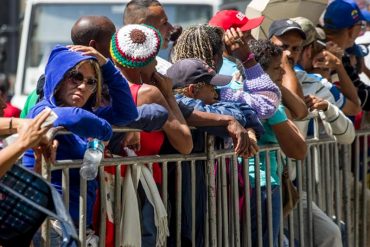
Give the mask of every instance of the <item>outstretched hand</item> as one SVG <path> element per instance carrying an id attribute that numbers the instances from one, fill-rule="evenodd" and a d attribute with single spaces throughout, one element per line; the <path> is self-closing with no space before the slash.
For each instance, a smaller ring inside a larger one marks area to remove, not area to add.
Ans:
<path id="1" fill-rule="evenodd" d="M 45 109 L 31 121 L 25 122 L 19 127 L 18 132 L 19 137 L 16 141 L 18 144 L 25 148 L 25 149 L 34 147 L 38 145 L 44 136 L 51 127 L 51 125 L 42 127 L 42 125 L 46 120 L 50 114 L 51 113 L 51 109 Z"/>

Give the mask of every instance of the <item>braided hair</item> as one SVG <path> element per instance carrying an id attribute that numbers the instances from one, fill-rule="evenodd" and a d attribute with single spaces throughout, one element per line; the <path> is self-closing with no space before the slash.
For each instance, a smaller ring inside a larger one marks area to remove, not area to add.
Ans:
<path id="1" fill-rule="evenodd" d="M 177 42 L 172 51 L 171 58 L 172 62 L 174 63 L 179 60 L 183 59 L 192 58 L 197 58 L 202 60 L 215 70 L 217 66 L 214 59 L 214 56 L 219 53 L 222 54 L 223 50 L 223 31 L 219 28 L 210 26 L 206 24 L 201 25 L 193 26 L 183 31 L 183 32 L 178 39 Z"/>

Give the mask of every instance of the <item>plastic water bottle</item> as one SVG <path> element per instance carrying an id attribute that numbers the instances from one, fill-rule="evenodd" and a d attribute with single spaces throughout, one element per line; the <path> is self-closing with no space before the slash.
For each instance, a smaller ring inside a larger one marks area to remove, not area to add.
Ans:
<path id="1" fill-rule="evenodd" d="M 92 180 L 96 178 L 98 171 L 98 165 L 99 165 L 101 161 L 103 156 L 104 146 L 103 142 L 97 139 L 92 139 L 94 140 L 89 141 L 84 155 L 82 167 L 81 166 L 80 173 L 81 177 L 82 177 L 87 180 Z"/>

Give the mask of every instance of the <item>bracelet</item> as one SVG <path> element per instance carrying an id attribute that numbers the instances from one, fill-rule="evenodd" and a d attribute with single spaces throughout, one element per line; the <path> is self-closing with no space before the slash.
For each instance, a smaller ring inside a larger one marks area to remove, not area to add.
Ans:
<path id="1" fill-rule="evenodd" d="M 244 64 L 249 62 L 254 59 L 255 59 L 255 57 L 254 53 L 250 52 L 247 54 L 247 59 L 246 60 L 242 62 Z"/>
<path id="2" fill-rule="evenodd" d="M 12 133 L 13 125 L 13 117 L 11 117 L 9 123 L 9 132 Z"/>

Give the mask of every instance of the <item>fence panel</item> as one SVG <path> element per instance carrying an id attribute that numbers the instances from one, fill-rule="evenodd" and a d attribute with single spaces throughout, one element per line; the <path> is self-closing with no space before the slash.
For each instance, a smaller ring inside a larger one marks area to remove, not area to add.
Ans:
<path id="1" fill-rule="evenodd" d="M 297 189 L 302 198 L 306 192 L 306 202 L 300 201 L 292 214 L 286 219 L 281 218 L 279 243 L 288 241 L 291 247 L 297 242 L 301 246 L 314 246 L 315 227 L 313 213 L 313 203 L 317 204 L 329 217 L 334 219 L 338 226 L 345 224 L 345 231 L 344 241 L 347 246 L 366 246 L 368 227 L 367 220 L 368 216 L 367 183 L 368 157 L 368 139 L 370 131 L 357 132 L 356 140 L 353 145 L 339 145 L 333 139 L 316 137 L 306 140 L 309 146 L 307 158 L 302 162 L 285 158 L 278 145 L 262 146 L 253 161 L 249 159 L 239 160 L 230 149 L 214 149 L 214 137 L 209 135 L 203 153 L 184 155 L 163 155 L 140 157 L 116 157 L 103 160 L 99 169 L 100 197 L 100 239 L 99 246 L 105 246 L 107 206 L 105 202 L 107 189 L 102 174 L 106 166 L 113 166 L 115 171 L 114 182 L 114 203 L 113 207 L 114 223 L 114 238 L 115 246 L 121 246 L 121 236 L 122 230 L 120 222 L 122 213 L 122 178 L 120 174 L 122 167 L 149 164 L 160 163 L 163 181 L 160 188 L 164 207 L 167 211 L 169 220 L 176 219 L 175 240 L 176 246 L 181 246 L 184 235 L 182 225 L 185 205 L 190 205 L 190 241 L 194 247 L 203 235 L 203 246 L 263 246 L 263 232 L 267 232 L 269 237 L 268 245 L 272 246 L 272 223 L 273 207 L 270 172 L 270 152 L 277 152 L 279 171 L 285 163 L 293 172 Z M 59 161 L 55 164 L 42 163 L 42 174 L 50 182 L 52 171 L 61 170 L 64 203 L 69 206 L 69 170 L 80 167 L 82 163 L 82 160 Z M 204 231 L 199 232 L 197 204 L 199 189 L 197 185 L 201 175 L 197 173 L 199 163 L 204 164 L 205 178 L 204 184 L 206 191 L 204 218 Z M 80 217 L 78 225 L 81 245 L 86 246 L 86 180 L 80 179 Z M 43 224 L 42 235 L 45 246 L 49 246 L 49 233 L 51 229 L 49 219 Z M 183 183 L 191 183 L 190 190 L 191 204 L 183 198 Z M 260 153 L 266 162 L 266 181 L 261 181 Z M 175 185 L 176 195 L 175 205 L 169 205 L 169 189 Z M 175 169 L 176 184 L 168 184 L 169 169 Z M 255 184 L 251 184 L 250 175 L 250 167 L 254 167 Z M 190 177 L 183 175 L 183 166 L 190 166 Z M 262 197 L 261 184 L 265 184 L 266 199 Z M 255 206 L 256 215 L 251 215 L 251 208 Z"/>

